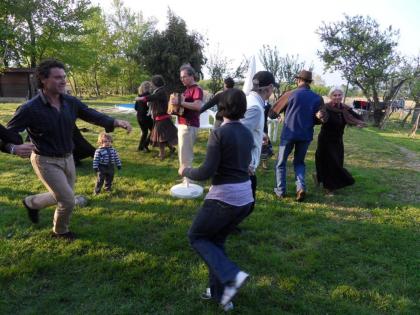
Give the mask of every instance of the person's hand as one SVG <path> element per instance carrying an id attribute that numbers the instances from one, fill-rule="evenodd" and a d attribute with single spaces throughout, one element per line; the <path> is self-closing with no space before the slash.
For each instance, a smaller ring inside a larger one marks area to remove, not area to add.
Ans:
<path id="1" fill-rule="evenodd" d="M 25 143 L 27 144 L 15 145 L 14 145 L 12 154 L 18 155 L 19 157 L 24 158 L 28 158 L 31 154 L 33 150 L 36 147 L 31 143 Z"/>
<path id="2" fill-rule="evenodd" d="M 184 176 L 182 175 L 185 168 L 185 167 L 181 165 L 178 170 L 178 174 L 181 176 Z"/>
<path id="3" fill-rule="evenodd" d="M 264 133 L 263 138 L 262 144 L 265 145 L 269 144 L 268 143 L 268 135 Z"/>
<path id="4" fill-rule="evenodd" d="M 321 120 L 324 116 L 324 113 L 321 111 L 317 111 L 315 115 L 317 119 Z"/>
<path id="5" fill-rule="evenodd" d="M 185 96 L 181 94 L 178 99 L 178 105 L 182 107 L 185 107 L 182 105 L 185 101 Z"/>
<path id="6" fill-rule="evenodd" d="M 114 124 L 115 127 L 119 127 L 127 130 L 128 134 L 129 133 L 132 131 L 132 127 L 130 123 L 127 121 L 123 120 L 115 119 Z"/>
<path id="7" fill-rule="evenodd" d="M 146 101 L 146 98 L 144 97 L 137 97 L 136 96 L 135 101 L 139 101 L 144 102 Z"/>
<path id="8" fill-rule="evenodd" d="M 179 97 L 171 97 L 171 104 L 174 105 L 179 105 L 178 98 Z"/>
<path id="9" fill-rule="evenodd" d="M 254 176 L 255 174 L 255 169 L 253 167 L 249 166 L 248 170 L 248 174 L 251 176 Z"/>

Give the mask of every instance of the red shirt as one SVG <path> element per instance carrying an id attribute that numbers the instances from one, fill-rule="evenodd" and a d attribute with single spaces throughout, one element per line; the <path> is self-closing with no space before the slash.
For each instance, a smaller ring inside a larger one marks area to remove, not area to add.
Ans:
<path id="1" fill-rule="evenodd" d="M 183 116 L 179 116 L 178 119 L 178 123 L 181 124 L 195 127 L 199 127 L 199 120 L 200 112 L 185 108 L 184 107 L 184 112 Z M 196 84 L 194 84 L 186 89 L 183 94 L 185 98 L 185 102 L 193 102 L 197 100 L 203 101 L 203 90 Z"/>

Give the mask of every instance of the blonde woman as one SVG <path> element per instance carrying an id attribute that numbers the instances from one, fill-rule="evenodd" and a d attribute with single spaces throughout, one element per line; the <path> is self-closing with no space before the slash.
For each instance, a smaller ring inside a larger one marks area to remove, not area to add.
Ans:
<path id="1" fill-rule="evenodd" d="M 150 142 L 150 136 L 153 126 L 153 119 L 151 118 L 148 103 L 147 101 L 143 101 L 137 100 L 135 104 L 135 109 L 137 112 L 137 120 L 139 124 L 140 128 L 142 132 L 138 148 L 138 150 L 146 153 L 150 152 L 148 146 Z M 152 83 L 148 81 L 143 81 L 138 89 L 138 93 L 139 97 L 144 97 L 150 95 L 152 91 Z"/>

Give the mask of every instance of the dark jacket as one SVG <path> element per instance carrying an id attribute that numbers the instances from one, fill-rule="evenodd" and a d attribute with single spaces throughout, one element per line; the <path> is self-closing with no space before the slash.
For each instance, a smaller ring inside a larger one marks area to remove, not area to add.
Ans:
<path id="1" fill-rule="evenodd" d="M 216 120 L 223 121 L 223 117 L 220 112 L 219 109 L 219 105 L 225 93 L 225 91 L 224 91 L 215 95 L 205 104 L 204 104 L 200 110 L 200 114 L 213 107 L 213 106 L 217 106 L 216 119 Z"/>
<path id="2" fill-rule="evenodd" d="M 140 101 L 136 101 L 135 103 L 135 107 L 134 107 L 137 112 L 137 117 L 138 121 L 141 121 L 146 119 L 150 119 L 148 114 L 149 112 L 149 108 L 147 102 Z M 138 95 L 140 97 L 144 97 L 150 95 L 150 94 L 151 93 L 148 92 Z"/>
<path id="3" fill-rule="evenodd" d="M 22 140 L 19 134 L 10 130 L 9 130 L 2 125 L 0 123 L 0 147 L 1 151 L 8 153 L 9 153 L 9 149 L 7 147 L 6 149 L 6 144 L 21 144 Z"/>
<path id="4" fill-rule="evenodd" d="M 248 168 L 251 161 L 251 150 L 254 144 L 253 137 L 250 131 L 239 121 L 227 123 L 212 131 L 208 141 L 206 157 L 202 165 L 198 168 L 188 168 L 184 170 L 182 175 L 195 180 L 204 180 L 212 177 L 212 184 L 216 185 L 232 183 L 241 183 L 249 180 Z"/>
<path id="5" fill-rule="evenodd" d="M 8 129 L 2 125 L 0 123 L 0 140 L 4 142 L 5 143 L 9 143 L 18 144 L 23 143 L 19 134 Z"/>
<path id="6" fill-rule="evenodd" d="M 73 140 L 73 129 L 77 118 L 104 127 L 107 132 L 114 131 L 114 118 L 108 116 L 90 108 L 75 97 L 68 95 L 61 95 L 61 107 L 60 111 L 51 106 L 43 94 L 41 93 L 18 108 L 15 114 L 9 122 L 7 128 L 15 132 L 20 132 L 26 129 L 31 141 L 35 146 L 34 152 L 40 155 L 60 157 L 64 155 L 72 153 L 74 147 Z M 19 143 L 23 143 L 21 139 Z"/>
<path id="7" fill-rule="evenodd" d="M 330 140 L 342 139 L 344 133 L 344 129 L 347 123 L 345 119 L 341 113 L 330 110 L 327 105 L 326 110 L 328 114 L 328 120 L 324 123 L 321 126 L 320 134 L 318 135 L 322 138 L 325 137 Z M 347 110 L 351 115 L 357 119 L 362 120 L 362 116 L 358 114 L 351 109 Z M 341 103 L 340 106 L 344 106 Z"/>
<path id="8" fill-rule="evenodd" d="M 152 116 L 155 117 L 167 114 L 168 108 L 168 96 L 165 88 L 163 86 L 154 90 L 150 95 L 146 96 L 147 101 L 151 102 Z"/>
<path id="9" fill-rule="evenodd" d="M 312 141 L 314 130 L 313 128 L 316 121 L 316 114 L 320 109 L 324 107 L 324 102 L 322 97 L 311 90 L 309 85 L 303 85 L 288 93 L 287 101 L 285 105 L 285 117 L 281 137 L 282 140 L 302 141 Z"/>

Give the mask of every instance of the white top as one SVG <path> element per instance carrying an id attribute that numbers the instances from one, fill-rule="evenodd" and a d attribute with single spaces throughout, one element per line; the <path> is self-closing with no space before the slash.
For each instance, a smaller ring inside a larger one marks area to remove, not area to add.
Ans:
<path id="1" fill-rule="evenodd" d="M 261 151 L 263 139 L 264 131 L 264 108 L 265 102 L 261 96 L 257 92 L 251 91 L 247 98 L 247 109 L 244 117 L 241 121 L 251 132 L 253 136 L 254 142 L 254 146 L 251 152 L 251 157 L 250 170 L 254 172 L 257 168 L 260 162 Z"/>

